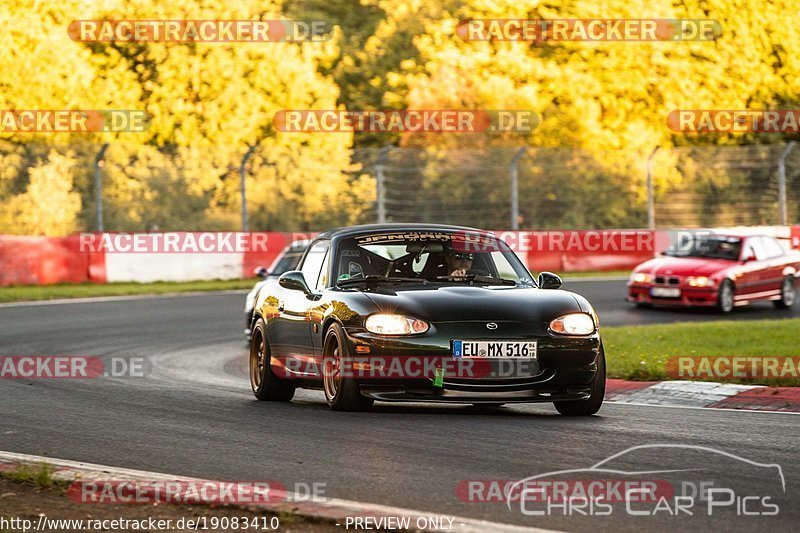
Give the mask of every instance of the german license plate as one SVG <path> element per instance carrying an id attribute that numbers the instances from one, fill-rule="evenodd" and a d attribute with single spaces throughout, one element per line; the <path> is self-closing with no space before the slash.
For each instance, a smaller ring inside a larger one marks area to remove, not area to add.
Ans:
<path id="1" fill-rule="evenodd" d="M 681 295 L 681 289 L 677 288 L 652 287 L 650 291 L 651 296 L 655 297 L 670 298 L 679 298 Z"/>
<path id="2" fill-rule="evenodd" d="M 453 340 L 453 357 L 458 358 L 470 357 L 479 358 L 494 358 L 537 359 L 537 341 L 514 341 L 492 340 Z"/>

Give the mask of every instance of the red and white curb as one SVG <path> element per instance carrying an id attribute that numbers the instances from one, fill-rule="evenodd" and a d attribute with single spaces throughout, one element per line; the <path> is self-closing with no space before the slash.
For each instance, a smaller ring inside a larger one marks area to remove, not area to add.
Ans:
<path id="1" fill-rule="evenodd" d="M 607 380 L 606 401 L 614 403 L 685 407 L 721 408 L 728 409 L 786 412 L 800 413 L 800 387 L 771 387 L 710 382 L 685 381 L 638 382 L 613 379 Z"/>
<path id="2" fill-rule="evenodd" d="M 532 532 L 555 533 L 551 530 L 533 528 L 456 516 L 334 498 L 326 498 L 312 502 L 296 501 L 303 500 L 305 496 L 288 493 L 286 502 L 249 504 L 240 507 L 264 509 L 275 513 L 288 512 L 299 515 L 334 521 L 345 530 L 344 523 L 348 517 L 373 517 L 377 519 L 384 517 L 410 518 L 410 524 L 427 523 L 440 523 L 446 525 L 448 529 L 411 528 L 418 531 L 453 531 L 461 533 L 482 532 Z M 0 471 L 13 469 L 21 465 L 32 466 L 45 463 L 53 467 L 53 478 L 69 482 L 77 480 L 90 481 L 124 481 L 135 482 L 176 481 L 200 483 L 214 483 L 209 480 L 144 471 L 10 452 L 0 451 Z"/>

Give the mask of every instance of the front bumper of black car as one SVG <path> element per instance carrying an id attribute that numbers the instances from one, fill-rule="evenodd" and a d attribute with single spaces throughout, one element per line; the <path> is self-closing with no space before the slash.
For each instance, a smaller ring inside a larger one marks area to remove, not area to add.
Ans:
<path id="1" fill-rule="evenodd" d="M 363 372 L 354 374 L 363 395 L 382 401 L 400 401 L 478 403 L 548 402 L 587 399 L 597 372 L 601 343 L 599 331 L 587 336 L 571 337 L 553 334 L 543 323 L 497 322 L 497 330 L 486 330 L 486 322 L 466 323 L 431 323 L 431 328 L 426 334 L 404 337 L 387 337 L 372 334 L 362 329 L 347 329 L 348 351 L 354 361 L 380 361 L 399 362 L 396 368 L 419 368 L 420 365 L 403 365 L 408 358 L 416 358 L 443 367 L 438 376 L 429 372 L 417 372 L 405 375 L 394 372 Z M 461 366 L 453 367 L 453 340 L 535 340 L 537 344 L 537 356 L 534 364 L 525 366 L 526 371 L 511 375 L 495 371 L 500 361 L 474 358 L 472 369 L 483 369 L 478 372 L 463 372 Z"/>

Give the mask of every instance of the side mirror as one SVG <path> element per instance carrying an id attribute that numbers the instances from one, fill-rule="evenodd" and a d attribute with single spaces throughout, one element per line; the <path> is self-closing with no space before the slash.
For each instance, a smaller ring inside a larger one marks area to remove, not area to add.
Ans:
<path id="1" fill-rule="evenodd" d="M 265 279 L 269 276 L 269 272 L 268 269 L 262 266 L 259 266 L 254 269 L 254 275 L 262 278 Z"/>
<path id="2" fill-rule="evenodd" d="M 754 252 L 752 250 L 748 250 L 744 255 L 742 258 L 742 263 L 745 263 L 753 261 L 756 259 L 755 256 Z"/>
<path id="3" fill-rule="evenodd" d="M 290 290 L 298 290 L 307 295 L 312 293 L 307 284 L 301 271 L 293 270 L 285 273 L 280 276 L 279 281 L 280 286 Z"/>
<path id="4" fill-rule="evenodd" d="M 548 272 L 541 272 L 538 277 L 538 284 L 540 288 L 545 289 L 558 289 L 562 285 L 562 281 L 560 277 L 554 273 Z"/>

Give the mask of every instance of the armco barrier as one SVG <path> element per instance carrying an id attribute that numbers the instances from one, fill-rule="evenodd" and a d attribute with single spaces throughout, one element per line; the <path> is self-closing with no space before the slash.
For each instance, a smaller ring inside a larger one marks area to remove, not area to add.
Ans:
<path id="1" fill-rule="evenodd" d="M 521 240 L 513 247 L 526 262 L 528 267 L 535 271 L 549 270 L 559 272 L 582 271 L 604 271 L 629 269 L 644 261 L 653 257 L 657 251 L 667 247 L 669 241 L 665 239 L 663 248 L 658 247 L 655 232 L 648 230 L 567 230 L 565 231 L 525 232 L 519 236 Z"/>
<path id="2" fill-rule="evenodd" d="M 39 285 L 66 282 L 78 283 L 90 281 L 105 282 L 105 261 L 102 253 L 81 253 L 78 248 L 78 236 L 74 235 L 60 238 L 0 235 L 0 286 L 17 285 Z"/>
<path id="3" fill-rule="evenodd" d="M 267 251 L 247 251 L 244 255 L 242 267 L 242 277 L 247 278 L 252 276 L 255 268 L 259 266 L 269 267 L 273 262 L 281 251 L 289 244 L 296 241 L 312 239 L 317 233 L 311 233 L 267 232 Z"/>
<path id="4" fill-rule="evenodd" d="M 132 281 L 139 282 L 250 278 L 256 265 L 269 266 L 288 243 L 314 237 L 313 233 L 264 232 L 256 234 L 267 244 L 256 249 L 221 253 L 117 253 L 89 250 L 81 244 L 81 235 L 62 237 L 0 236 L 0 286 L 62 283 Z M 642 230 L 576 230 L 540 232 L 496 231 L 496 235 L 508 243 L 533 272 L 548 270 L 560 272 L 595 270 L 602 271 L 632 268 L 667 247 L 675 232 Z M 764 233 L 785 239 L 795 248 L 800 248 L 800 224 L 791 227 L 733 228 L 711 230 L 716 232 Z M 179 231 L 179 235 L 190 235 Z"/>
<path id="5" fill-rule="evenodd" d="M 105 277 L 108 282 L 134 281 L 139 282 L 166 281 L 184 281 L 222 279 L 235 279 L 252 277 L 255 266 L 269 266 L 280 253 L 286 245 L 295 240 L 308 238 L 306 234 L 273 232 L 171 232 L 129 235 L 125 234 L 86 234 L 83 249 L 101 245 L 105 237 L 119 237 L 110 248 L 124 251 L 106 251 L 105 256 Z M 181 251 L 177 253 L 165 243 L 167 236 L 171 237 Z"/>

